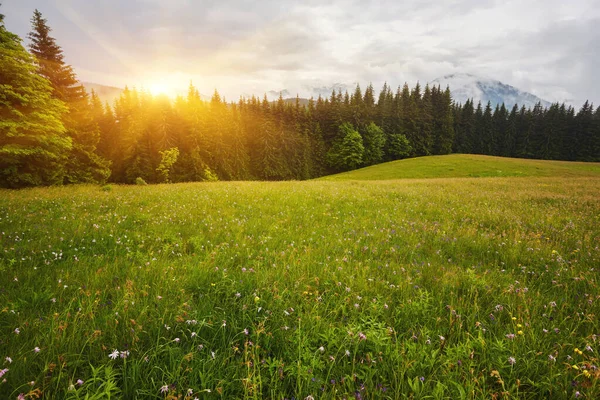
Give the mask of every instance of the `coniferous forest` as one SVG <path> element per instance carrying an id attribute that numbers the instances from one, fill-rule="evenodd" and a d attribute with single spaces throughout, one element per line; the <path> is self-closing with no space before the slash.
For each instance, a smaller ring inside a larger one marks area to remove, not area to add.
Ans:
<path id="1" fill-rule="evenodd" d="M 115 104 L 103 104 L 95 92 L 86 93 L 40 12 L 35 10 L 26 50 L 20 38 L 4 27 L 4 16 L 0 15 L 0 186 L 10 188 L 81 183 L 146 183 L 230 180 L 302 180 L 408 157 L 463 153 L 555 160 L 600 161 L 600 110 L 587 102 L 578 110 L 566 104 L 554 104 L 546 109 L 539 104 L 530 110 L 517 105 L 459 104 L 453 102 L 449 88 L 405 85 L 396 89 L 386 84 L 377 93 L 371 84 L 363 90 L 358 85 L 353 93 L 333 92 L 329 98 L 269 101 L 265 98 L 242 98 L 237 102 L 227 102 L 216 90 L 210 101 L 204 101 L 191 83 L 187 96 L 174 99 L 126 88 Z"/>

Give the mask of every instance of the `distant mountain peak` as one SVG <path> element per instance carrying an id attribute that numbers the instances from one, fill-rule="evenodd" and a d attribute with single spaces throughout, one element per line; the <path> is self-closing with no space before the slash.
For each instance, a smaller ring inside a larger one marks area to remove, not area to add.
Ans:
<path id="1" fill-rule="evenodd" d="M 533 108 L 538 102 L 544 107 L 549 107 L 551 103 L 536 96 L 530 93 L 522 91 L 517 88 L 494 79 L 486 78 L 468 73 L 453 73 L 434 80 L 428 84 L 438 85 L 443 88 L 450 87 L 453 99 L 458 103 L 464 103 L 471 98 L 476 105 L 479 101 L 484 105 L 490 102 L 492 107 L 504 103 L 507 108 L 511 108 L 516 104 L 529 108 Z"/>

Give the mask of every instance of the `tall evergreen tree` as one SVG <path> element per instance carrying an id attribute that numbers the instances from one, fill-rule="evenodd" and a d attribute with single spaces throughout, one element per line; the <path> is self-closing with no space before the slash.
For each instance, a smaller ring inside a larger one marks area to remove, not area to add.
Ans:
<path id="1" fill-rule="evenodd" d="M 64 124 L 73 144 L 71 152 L 67 158 L 65 179 L 66 183 L 87 182 L 85 183 L 104 182 L 110 174 L 109 163 L 97 154 L 96 148 L 100 140 L 100 131 L 91 114 L 91 108 L 88 97 L 83 86 L 79 83 L 71 66 L 65 63 L 63 51 L 50 34 L 51 29 L 39 11 L 35 10 L 32 20 L 32 30 L 29 35 L 31 52 L 39 63 L 39 73 L 51 82 L 53 90 L 53 97 L 66 103 L 69 111 L 64 117 Z"/>
<path id="2" fill-rule="evenodd" d="M 61 118 L 66 111 L 63 101 L 51 97 L 52 90 L 50 82 L 38 73 L 38 67 L 33 58 L 21 44 L 21 38 L 5 29 L 4 16 L 0 13 L 0 186 L 14 188 L 29 186 L 60 184 L 63 180 L 65 154 L 71 150 L 71 140 L 66 134 Z"/>

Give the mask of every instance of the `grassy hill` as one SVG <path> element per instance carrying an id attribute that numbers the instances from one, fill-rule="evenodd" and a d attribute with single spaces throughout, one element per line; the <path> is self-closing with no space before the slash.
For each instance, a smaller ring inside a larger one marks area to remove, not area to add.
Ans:
<path id="1" fill-rule="evenodd" d="M 31 399 L 135 399 L 256 399 L 263 398 L 374 399 L 418 398 L 470 399 L 505 398 L 600 399 L 599 345 L 600 177 L 557 177 L 430 179 L 395 181 L 224 182 L 139 186 L 69 186 L 0 192 L 0 399 L 15 399 L 21 392 Z M 461 159 L 467 155 L 408 160 L 390 165 Z M 476 170 L 454 163 L 463 176 Z"/>
<path id="2" fill-rule="evenodd" d="M 575 177 L 600 176 L 600 163 L 591 163 L 556 161 L 533 160 L 476 155 L 455 154 L 451 155 L 421 157 L 390 162 L 376 165 L 344 173 L 324 177 L 319 179 L 332 181 L 355 180 L 382 180 L 405 179 L 439 178 L 476 177 Z"/>

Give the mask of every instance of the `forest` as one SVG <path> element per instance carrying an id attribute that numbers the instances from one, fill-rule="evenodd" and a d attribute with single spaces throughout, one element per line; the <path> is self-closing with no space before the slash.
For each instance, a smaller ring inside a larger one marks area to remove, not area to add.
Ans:
<path id="1" fill-rule="evenodd" d="M 353 93 L 332 92 L 330 98 L 282 99 L 271 103 L 266 97 L 241 98 L 236 102 L 228 102 L 215 91 L 210 101 L 204 101 L 191 82 L 187 95 L 172 99 L 127 87 L 114 104 L 103 104 L 96 92 L 87 93 L 51 32 L 51 28 L 40 12 L 35 10 L 27 50 L 18 36 L 8 31 L 0 13 L 0 187 L 13 188 L 83 183 L 117 183 L 132 184 L 227 180 L 303 180 L 409 157 L 463 153 L 539 159 L 578 161 L 600 161 L 600 109 L 587 102 L 578 110 L 567 104 L 553 104 L 545 109 L 540 103 L 531 110 L 518 105 L 458 104 L 452 100 L 450 88 L 405 84 L 395 89 L 386 83 L 378 93 L 370 84 L 363 91 L 358 85 Z"/>

